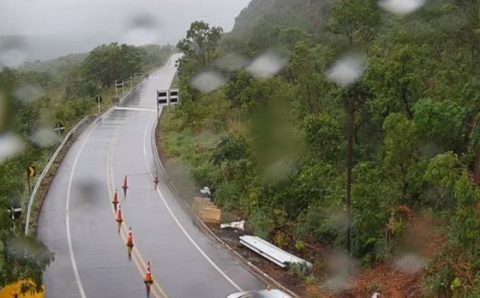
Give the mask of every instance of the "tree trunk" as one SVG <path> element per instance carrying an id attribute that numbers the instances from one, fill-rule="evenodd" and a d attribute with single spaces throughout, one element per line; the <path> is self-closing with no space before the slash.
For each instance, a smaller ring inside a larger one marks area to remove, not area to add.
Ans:
<path id="1" fill-rule="evenodd" d="M 478 145 L 476 150 L 475 152 L 474 171 L 474 182 L 478 185 L 480 185 L 480 145 Z"/>
<path id="2" fill-rule="evenodd" d="M 412 120 L 413 118 L 413 114 L 409 106 L 408 99 L 407 86 L 403 86 L 402 89 L 402 100 L 404 104 L 405 111 L 409 120 Z"/>
<path id="3" fill-rule="evenodd" d="M 352 253 L 352 230 L 352 200 L 351 196 L 352 182 L 353 153 L 354 129 L 354 99 L 350 94 L 347 99 L 347 113 L 346 117 L 347 131 L 347 175 L 346 196 L 347 218 L 347 251 L 350 257 Z"/>

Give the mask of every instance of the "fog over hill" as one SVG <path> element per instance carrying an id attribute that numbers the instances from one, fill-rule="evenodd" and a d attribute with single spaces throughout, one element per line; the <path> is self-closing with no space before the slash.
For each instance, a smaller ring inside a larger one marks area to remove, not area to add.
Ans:
<path id="1" fill-rule="evenodd" d="M 126 0 L 107 0 L 103 1 L 81 0 L 51 0 L 47 1 L 35 0 L 28 1 L 6 0 L 0 0 L 0 66 L 16 67 L 26 61 L 51 59 L 60 56 L 72 53 L 86 52 L 103 43 L 109 43 L 115 41 L 136 45 L 149 44 L 176 44 L 179 39 L 183 38 L 191 22 L 197 20 L 203 20 L 215 26 L 222 26 L 225 31 L 230 31 L 233 26 L 235 17 L 243 8 L 247 6 L 250 0 L 166 0 L 159 1 L 149 0 L 130 1 Z"/>

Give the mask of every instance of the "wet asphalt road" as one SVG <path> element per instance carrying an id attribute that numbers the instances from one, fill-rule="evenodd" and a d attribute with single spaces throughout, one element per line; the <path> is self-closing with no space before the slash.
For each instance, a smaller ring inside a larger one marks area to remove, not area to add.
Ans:
<path id="1" fill-rule="evenodd" d="M 151 262 L 153 275 L 155 280 L 149 297 L 212 298 L 222 298 L 240 289 L 247 290 L 266 288 L 264 284 L 247 270 L 228 251 L 197 228 L 165 182 L 165 177 L 159 172 L 160 182 L 156 191 L 154 187 L 153 176 L 156 170 L 153 148 L 154 128 L 157 116 L 156 105 L 156 89 L 168 89 L 174 75 L 176 56 L 173 56 L 162 69 L 152 74 L 129 100 L 87 127 L 70 149 L 59 169 L 46 198 L 39 221 L 38 236 L 55 254 L 55 262 L 48 268 L 44 278 L 47 297 L 60 298 L 73 297 L 146 297 L 143 280 L 147 260 Z M 117 188 L 124 220 L 119 231 L 111 201 L 115 189 Z M 128 227 L 132 227 L 135 245 L 131 260 L 129 260 L 125 240 Z M 121 187 L 125 176 L 128 176 L 128 190 L 125 198 Z"/>

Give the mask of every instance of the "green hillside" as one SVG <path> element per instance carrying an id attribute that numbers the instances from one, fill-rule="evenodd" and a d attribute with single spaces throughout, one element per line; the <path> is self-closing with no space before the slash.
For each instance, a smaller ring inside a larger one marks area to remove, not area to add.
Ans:
<path id="1" fill-rule="evenodd" d="M 314 33 L 319 30 L 327 23 L 331 8 L 338 0 L 326 0 L 322 1 L 314 0 L 266 0 L 262 1 L 251 1 L 247 8 L 244 9 L 235 20 L 235 24 L 232 30 L 231 35 L 242 38 L 252 35 L 253 31 L 263 26 L 269 26 L 283 28 L 300 28 L 310 33 Z"/>
<path id="2" fill-rule="evenodd" d="M 480 1 L 433 0 L 409 14 L 406 6 L 388 7 L 398 15 L 385 10 L 374 0 L 311 1 L 307 0 L 254 0 L 238 17 L 233 31 L 218 41 L 207 34 L 198 39 L 184 40 L 195 55 L 187 54 L 181 61 L 179 83 L 182 93 L 182 105 L 168 113 L 163 122 L 166 133 L 166 152 L 187 163 L 198 186 L 212 186 L 216 203 L 240 218 L 248 219 L 247 225 L 252 232 L 315 263 L 313 272 L 294 285 L 301 294 L 325 297 L 320 289 L 333 291 L 328 278 L 343 273 L 328 267 L 327 250 L 350 255 L 360 269 L 357 287 L 343 289 L 345 295 L 367 297 L 376 289 L 387 297 L 475 297 L 480 295 L 480 188 L 480 125 L 480 53 L 478 43 Z M 400 271 L 405 256 L 418 266 L 413 275 Z M 237 62 L 241 67 L 226 67 L 223 59 Z M 206 62 L 196 60 L 206 52 L 210 53 Z M 197 22 L 188 36 L 196 36 Z M 203 30 L 219 31 L 203 24 Z M 292 272 L 292 280 L 300 275 Z"/>

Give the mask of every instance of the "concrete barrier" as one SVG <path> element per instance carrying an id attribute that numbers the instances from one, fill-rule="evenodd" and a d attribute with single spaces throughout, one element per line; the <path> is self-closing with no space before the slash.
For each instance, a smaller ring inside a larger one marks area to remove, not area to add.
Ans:
<path id="1" fill-rule="evenodd" d="M 282 268 L 286 268 L 291 265 L 298 264 L 312 270 L 313 265 L 305 260 L 298 257 L 286 251 L 259 237 L 255 236 L 248 235 L 244 235 L 239 237 L 241 244 L 262 256 L 267 259 L 276 264 Z"/>
<path id="2" fill-rule="evenodd" d="M 194 213 L 198 215 L 203 222 L 207 223 L 220 224 L 221 218 L 221 210 L 215 206 L 214 202 L 211 202 L 209 198 L 198 197 L 194 197 L 193 202 L 192 209 Z"/>

